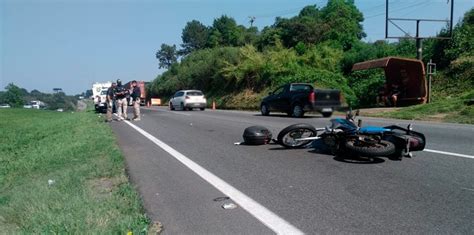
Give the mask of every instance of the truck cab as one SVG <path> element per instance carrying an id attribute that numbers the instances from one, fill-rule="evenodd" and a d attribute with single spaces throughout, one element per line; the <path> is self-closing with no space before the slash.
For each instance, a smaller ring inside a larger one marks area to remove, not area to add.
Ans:
<path id="1" fill-rule="evenodd" d="M 106 97 L 108 88 L 110 88 L 112 84 L 112 82 L 101 82 L 103 83 L 96 82 L 98 83 L 94 83 L 92 88 L 93 94 L 93 99 L 96 112 L 106 112 L 107 106 Z"/>

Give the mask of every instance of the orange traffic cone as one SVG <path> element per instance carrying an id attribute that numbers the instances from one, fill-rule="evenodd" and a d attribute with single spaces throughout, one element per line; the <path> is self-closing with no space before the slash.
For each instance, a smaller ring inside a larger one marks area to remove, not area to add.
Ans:
<path id="1" fill-rule="evenodd" d="M 215 100 L 213 100 L 212 105 L 212 110 L 216 110 L 216 105 Z"/>

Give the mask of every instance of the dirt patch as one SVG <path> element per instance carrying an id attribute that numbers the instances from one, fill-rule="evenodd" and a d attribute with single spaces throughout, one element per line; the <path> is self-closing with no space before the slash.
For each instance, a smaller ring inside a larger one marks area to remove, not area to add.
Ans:
<path id="1" fill-rule="evenodd" d="M 449 114 L 450 113 L 440 113 L 436 114 L 427 116 L 424 118 L 422 119 L 425 120 L 437 122 L 443 122 Z"/>
<path id="2" fill-rule="evenodd" d="M 107 177 L 103 177 L 101 178 L 89 180 L 88 184 L 91 191 L 94 195 L 101 197 L 106 196 L 111 196 L 113 191 L 116 187 L 122 183 L 126 182 L 126 178 L 124 181 L 123 177 L 115 177 L 111 178 Z"/>
<path id="3" fill-rule="evenodd" d="M 156 235 L 161 233 L 163 229 L 163 228 L 162 224 L 158 221 L 157 221 L 153 222 L 153 223 L 149 225 L 147 234 L 150 235 Z"/>
<path id="4" fill-rule="evenodd" d="M 76 110 L 80 112 L 81 111 L 85 111 L 87 109 L 87 105 L 84 101 L 80 100 L 78 101 L 77 102 L 77 106 Z"/>
<path id="5" fill-rule="evenodd" d="M 395 112 L 400 110 L 402 108 L 394 107 L 383 107 L 381 108 L 372 108 L 360 109 L 360 115 L 368 115 L 381 113 L 386 112 Z"/>

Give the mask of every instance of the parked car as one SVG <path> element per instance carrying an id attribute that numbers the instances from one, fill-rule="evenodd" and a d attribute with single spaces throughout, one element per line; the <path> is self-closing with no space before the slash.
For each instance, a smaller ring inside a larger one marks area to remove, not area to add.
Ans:
<path id="1" fill-rule="evenodd" d="M 205 97 L 201 90 L 181 90 L 176 92 L 170 100 L 169 103 L 169 108 L 172 110 L 191 110 L 195 108 L 198 108 L 203 111 L 206 107 L 207 106 L 207 102 Z"/>
<path id="2" fill-rule="evenodd" d="M 0 108 L 10 108 L 12 107 L 8 104 L 0 104 Z"/>
<path id="3" fill-rule="evenodd" d="M 335 108 L 340 107 L 341 103 L 340 98 L 340 90 L 328 90 L 314 89 L 312 85 L 304 83 L 291 83 L 279 87 L 262 100 L 260 107 L 262 115 L 265 116 L 269 115 L 271 111 L 278 111 L 286 113 L 291 116 L 298 117 L 303 117 L 306 111 L 316 111 L 321 113 L 325 117 L 330 117 L 332 114 Z"/>

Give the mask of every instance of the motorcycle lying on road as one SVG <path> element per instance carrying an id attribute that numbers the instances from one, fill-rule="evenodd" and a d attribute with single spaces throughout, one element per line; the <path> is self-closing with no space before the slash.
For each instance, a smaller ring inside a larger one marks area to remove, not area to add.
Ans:
<path id="1" fill-rule="evenodd" d="M 404 157 L 412 157 L 412 151 L 420 151 L 424 149 L 426 142 L 425 136 L 421 133 L 412 130 L 411 124 L 406 128 L 394 125 L 382 127 L 372 126 L 362 127 L 362 120 L 359 119 L 357 125 L 355 119 L 359 114 L 358 110 L 355 115 L 350 110 L 344 118 L 330 119 L 331 125 L 324 128 L 316 128 L 309 124 L 304 123 L 291 125 L 285 128 L 278 134 L 277 143 L 287 148 L 300 148 L 305 147 L 312 143 L 314 140 L 321 139 L 324 144 L 328 146 L 332 154 L 337 155 L 348 153 L 356 154 L 360 156 L 369 157 L 380 157 L 385 156 L 400 160 Z"/>

